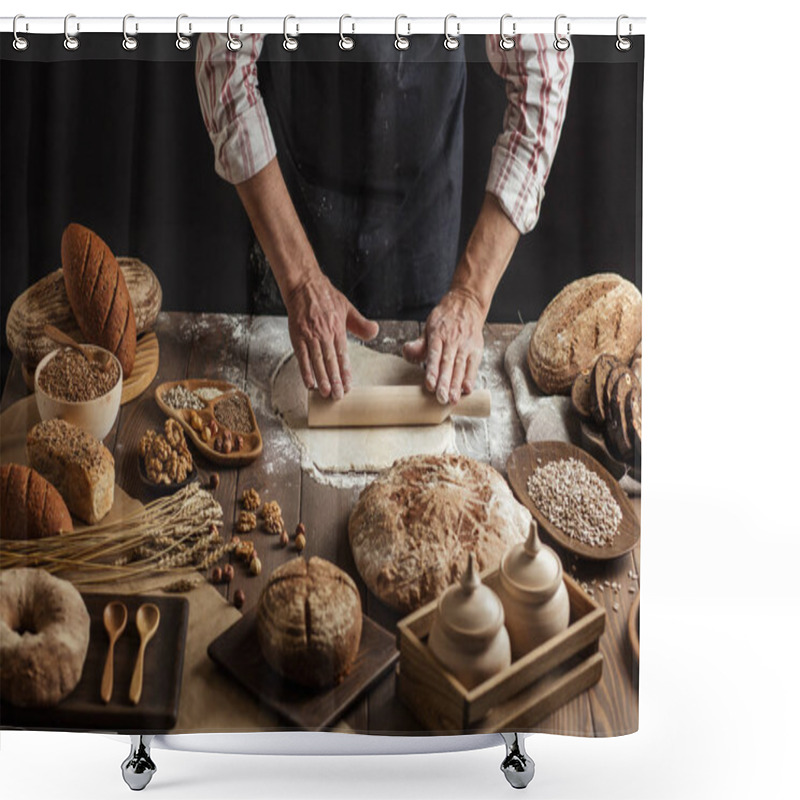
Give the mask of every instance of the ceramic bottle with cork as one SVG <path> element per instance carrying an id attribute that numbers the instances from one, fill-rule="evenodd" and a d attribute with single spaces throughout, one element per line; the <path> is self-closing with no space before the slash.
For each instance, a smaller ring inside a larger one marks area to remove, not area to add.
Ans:
<path id="1" fill-rule="evenodd" d="M 439 599 L 437 615 L 430 632 L 428 646 L 433 654 L 467 689 L 471 689 L 509 666 L 511 662 L 511 649 L 508 633 L 504 625 L 504 612 L 502 604 L 496 594 L 488 587 L 482 583 L 471 552 L 466 569 L 459 583 L 448 588 Z"/>
<path id="2" fill-rule="evenodd" d="M 550 638 L 566 629 L 569 623 L 570 605 L 561 562 L 554 550 L 541 542 L 536 521 L 532 520 L 527 540 L 506 552 L 501 561 L 498 592 L 504 609 L 514 660 L 520 658 Z"/>

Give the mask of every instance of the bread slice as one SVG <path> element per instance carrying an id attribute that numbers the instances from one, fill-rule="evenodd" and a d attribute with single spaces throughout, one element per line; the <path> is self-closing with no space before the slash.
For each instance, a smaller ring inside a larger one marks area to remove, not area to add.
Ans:
<path id="1" fill-rule="evenodd" d="M 592 368 L 587 368 L 580 372 L 572 386 L 571 395 L 572 406 L 583 419 L 591 419 L 591 401 L 590 397 Z"/>
<path id="2" fill-rule="evenodd" d="M 36 471 L 26 466 L 11 463 L 0 466 L 0 538 L 17 540 L 43 538 L 73 531 L 72 520 L 63 499 L 55 487 Z"/>
<path id="3" fill-rule="evenodd" d="M 58 489 L 71 513 L 90 524 L 95 524 L 105 516 L 113 505 L 115 473 L 113 456 L 101 442 L 89 433 L 63 420 L 53 419 L 38 424 L 32 428 L 27 437 L 27 450 L 29 464 L 38 471 Z"/>
<path id="4" fill-rule="evenodd" d="M 123 376 L 127 378 L 133 370 L 136 344 L 136 323 L 134 310 L 123 274 L 115 257 L 104 241 L 92 231 L 79 224 L 70 223 L 62 235 L 61 251 L 64 280 L 68 299 L 83 334 L 89 342 L 102 346 L 116 355 L 122 366 Z"/>
<path id="5" fill-rule="evenodd" d="M 590 391 L 590 404 L 591 416 L 598 425 L 602 426 L 605 422 L 605 413 L 604 392 L 606 381 L 610 372 L 620 363 L 617 358 L 609 354 L 603 354 L 599 356 L 592 369 Z"/>
<path id="6" fill-rule="evenodd" d="M 627 399 L 635 384 L 636 378 L 629 369 L 623 367 L 614 383 L 610 393 L 607 407 L 606 434 L 607 442 L 611 445 L 610 449 L 615 458 L 621 461 L 628 462 L 633 458 L 633 449 L 627 423 L 625 407 Z M 618 371 L 614 370 L 609 377 L 609 381 Z"/>
<path id="7" fill-rule="evenodd" d="M 626 423 L 634 453 L 640 452 L 641 448 L 642 419 L 641 410 L 641 385 L 637 382 L 632 388 L 626 399 L 625 411 Z"/>

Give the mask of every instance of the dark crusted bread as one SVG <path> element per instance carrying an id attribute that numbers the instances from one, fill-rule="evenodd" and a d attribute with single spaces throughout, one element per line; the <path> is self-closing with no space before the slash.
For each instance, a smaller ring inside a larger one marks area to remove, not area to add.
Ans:
<path id="1" fill-rule="evenodd" d="M 637 381 L 631 370 L 624 367 L 615 381 L 610 393 L 606 413 L 606 435 L 612 454 L 620 461 L 629 462 L 633 456 L 633 449 L 627 423 L 625 408 L 627 399 Z M 611 372 L 609 380 L 614 376 L 615 371 Z"/>
<path id="2" fill-rule="evenodd" d="M 61 246 L 62 264 L 67 295 L 81 331 L 89 342 L 102 346 L 116 355 L 122 366 L 124 377 L 128 377 L 133 370 L 136 344 L 136 323 L 134 310 L 123 274 L 115 257 L 104 241 L 92 231 L 79 224 L 71 223 L 63 233 Z"/>
<path id="3" fill-rule="evenodd" d="M 303 557 L 299 557 L 276 569 L 270 576 L 260 598 L 257 609 L 257 632 L 262 652 L 270 667 L 285 678 L 305 686 L 319 688 L 339 683 L 350 670 L 358 652 L 362 627 L 362 616 L 360 596 L 354 581 L 342 570 L 324 559 L 313 557 L 307 562 Z"/>
<path id="4" fill-rule="evenodd" d="M 19 464 L 5 464 L 0 469 L 0 538 L 9 539 L 33 539 L 51 536 L 73 531 L 73 525 L 67 506 L 57 489 L 35 470 Z"/>
<path id="5" fill-rule="evenodd" d="M 626 399 L 625 413 L 627 429 L 630 437 L 634 453 L 640 452 L 641 448 L 642 417 L 641 410 L 641 385 L 637 383 L 633 387 Z"/>
<path id="6" fill-rule="evenodd" d="M 571 396 L 572 406 L 583 419 L 591 419 L 591 382 L 592 368 L 586 368 L 579 373 L 574 382 L 571 392 Z"/>
<path id="7" fill-rule="evenodd" d="M 590 404 L 591 416 L 598 425 L 602 426 L 605 421 L 605 413 L 604 390 L 609 373 L 620 363 L 617 358 L 610 354 L 601 354 L 592 368 L 590 390 Z"/>

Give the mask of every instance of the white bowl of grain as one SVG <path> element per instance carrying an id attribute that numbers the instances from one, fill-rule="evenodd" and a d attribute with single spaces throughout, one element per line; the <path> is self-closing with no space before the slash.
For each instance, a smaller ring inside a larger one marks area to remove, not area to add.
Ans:
<path id="1" fill-rule="evenodd" d="M 56 349 L 44 357 L 37 366 L 34 377 L 35 397 L 41 420 L 60 418 L 83 429 L 100 440 L 104 439 L 112 429 L 120 407 L 122 391 L 122 368 L 117 358 L 104 348 L 92 345 L 84 345 L 92 360 L 91 364 L 76 350 L 66 347 Z M 106 371 L 102 366 L 105 358 L 110 357 L 112 362 Z"/>

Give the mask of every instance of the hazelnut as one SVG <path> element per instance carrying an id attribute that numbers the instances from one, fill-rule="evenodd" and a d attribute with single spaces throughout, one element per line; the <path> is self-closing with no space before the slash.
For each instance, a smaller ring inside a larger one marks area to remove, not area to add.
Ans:
<path id="1" fill-rule="evenodd" d="M 211 582 L 214 584 L 219 584 L 222 580 L 223 573 L 221 567 L 217 566 L 213 568 L 211 575 Z"/>
<path id="2" fill-rule="evenodd" d="M 306 533 L 306 531 L 304 523 L 300 522 L 299 522 L 296 527 L 295 532 L 295 536 Z"/>
<path id="3" fill-rule="evenodd" d="M 232 544 L 238 544 L 241 542 L 241 538 L 238 536 L 234 535 L 231 540 Z"/>
<path id="4" fill-rule="evenodd" d="M 234 593 L 233 600 L 233 604 L 237 609 L 241 609 L 245 602 L 245 595 L 242 589 L 237 589 Z"/>
<path id="5" fill-rule="evenodd" d="M 222 573 L 222 578 L 225 583 L 229 583 L 234 578 L 235 572 L 233 565 L 229 563 L 224 566 Z"/>
<path id="6" fill-rule="evenodd" d="M 255 576 L 260 575 L 262 570 L 262 564 L 259 557 L 254 555 L 250 562 L 249 569 L 250 573 Z"/>
<path id="7" fill-rule="evenodd" d="M 212 418 L 210 421 L 208 426 L 211 432 L 211 436 L 216 436 L 219 432 L 219 426 L 216 420 Z"/>
<path id="8" fill-rule="evenodd" d="M 281 547 L 285 547 L 288 545 L 289 541 L 288 533 L 284 529 L 280 535 L 279 543 Z"/>
<path id="9" fill-rule="evenodd" d="M 209 426 L 203 426 L 201 437 L 203 441 L 207 443 L 211 440 L 212 434 Z"/>
<path id="10" fill-rule="evenodd" d="M 295 546 L 298 552 L 302 552 L 305 548 L 306 544 L 306 538 L 304 534 L 300 533 L 296 537 L 295 542 Z"/>
<path id="11" fill-rule="evenodd" d="M 220 481 L 219 473 L 213 472 L 209 476 L 209 487 L 211 491 L 215 490 L 219 487 Z"/>
<path id="12" fill-rule="evenodd" d="M 237 435 L 235 442 L 235 450 L 240 451 L 244 449 L 244 440 L 241 435 Z"/>
<path id="13" fill-rule="evenodd" d="M 232 451 L 232 442 L 230 438 L 228 438 L 223 440 L 222 447 L 222 452 L 225 454 L 230 454 Z"/>

